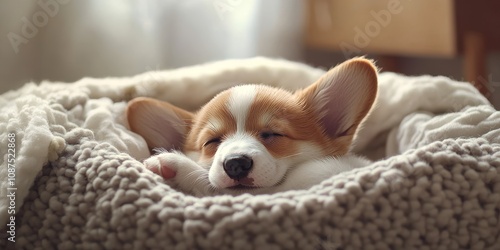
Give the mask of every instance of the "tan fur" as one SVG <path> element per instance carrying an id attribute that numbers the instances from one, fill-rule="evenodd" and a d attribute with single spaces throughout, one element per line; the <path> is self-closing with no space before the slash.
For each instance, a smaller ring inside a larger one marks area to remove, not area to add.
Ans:
<path id="1" fill-rule="evenodd" d="M 166 179 L 171 179 L 184 190 L 197 194 L 208 192 L 236 194 L 241 192 L 264 193 L 307 188 L 337 173 L 370 164 L 366 159 L 352 155 L 349 151 L 357 130 L 370 111 L 377 96 L 377 70 L 369 60 L 357 58 L 341 64 L 330 70 L 314 83 L 302 90 L 292 93 L 284 90 L 261 85 L 235 87 L 222 92 L 216 96 L 195 114 L 181 109 L 167 103 L 147 98 L 138 98 L 129 103 L 127 114 L 131 130 L 144 137 L 150 149 L 158 147 L 168 150 L 154 155 L 144 161 L 145 166 Z M 240 163 L 231 162 L 235 155 L 239 157 Z M 247 159 L 242 164 L 241 159 Z"/>
<path id="2" fill-rule="evenodd" d="M 192 127 L 187 136 L 184 149 L 186 151 L 197 151 L 201 152 L 201 160 L 206 160 L 214 156 L 217 149 L 213 144 L 207 147 L 203 147 L 204 143 L 213 138 L 220 137 L 226 137 L 232 134 L 236 131 L 236 123 L 232 117 L 226 105 L 230 95 L 229 91 L 224 91 L 219 94 L 210 101 L 210 105 L 206 105 L 199 110 L 192 121 Z M 209 129 L 209 124 L 207 124 L 211 117 L 212 117 L 222 122 L 224 124 L 217 130 Z"/>
<path id="3" fill-rule="evenodd" d="M 293 94 L 287 91 L 262 85 L 256 86 L 257 92 L 254 102 L 250 108 L 245 126 L 245 130 L 258 138 L 260 133 L 265 131 L 283 134 L 283 137 L 275 137 L 269 141 L 262 141 L 263 144 L 272 155 L 277 158 L 286 157 L 298 153 L 300 141 L 314 145 L 323 150 L 322 154 L 326 156 L 340 156 L 348 152 L 356 130 L 370 110 L 376 97 L 377 89 L 377 70 L 369 60 L 358 58 L 344 63 L 331 70 L 313 84 L 308 87 Z M 186 111 L 167 103 L 147 98 L 136 98 L 129 105 L 127 112 L 131 130 L 142 134 L 139 119 L 137 114 L 143 106 L 151 105 L 171 110 L 186 122 L 186 138 L 182 151 L 194 151 L 201 152 L 201 160 L 208 160 L 213 157 L 217 150 L 217 145 L 202 146 L 210 139 L 219 137 L 223 140 L 236 132 L 236 122 L 228 109 L 227 105 L 231 89 L 221 92 L 195 114 Z M 364 106 L 360 107 L 353 125 L 340 137 L 332 138 L 326 135 L 323 128 L 319 125 L 318 115 L 311 104 L 320 86 L 338 74 L 350 70 L 355 71 L 356 75 L 352 76 L 371 83 L 362 98 L 366 100 Z M 211 118 L 222 122 L 223 126 L 215 130 L 207 123 Z M 146 138 L 148 145 L 158 147 L 152 141 Z M 260 122 L 265 115 L 270 117 L 265 123 Z"/>
<path id="4" fill-rule="evenodd" d="M 160 147 L 165 147 L 165 145 L 159 145 L 154 139 L 149 136 L 144 136 L 150 131 L 144 131 L 149 128 L 144 127 L 144 120 L 145 109 L 153 109 L 157 112 L 161 112 L 170 111 L 178 117 L 184 124 L 180 124 L 180 126 L 185 126 L 182 130 L 187 134 L 190 129 L 191 121 L 193 118 L 193 114 L 175 106 L 169 103 L 157 100 L 152 98 L 142 97 L 138 97 L 129 102 L 126 112 L 127 117 L 129 124 L 131 130 L 143 136 L 150 150 Z"/>
<path id="5" fill-rule="evenodd" d="M 306 141 L 319 145 L 322 137 L 319 129 L 309 113 L 307 114 L 294 95 L 287 91 L 265 86 L 258 86 L 255 100 L 249 111 L 249 116 L 246 122 L 246 131 L 250 132 L 257 138 L 261 132 L 276 132 L 285 136 L 274 137 L 269 141 L 261 141 L 272 155 L 277 158 L 285 157 L 298 153 L 299 148 L 297 143 Z M 263 116 L 268 116 L 265 125 L 259 122 Z"/>
<path id="6" fill-rule="evenodd" d="M 360 107 L 360 112 L 357 113 L 356 121 L 352 127 L 347 130 L 345 136 L 337 138 L 329 138 L 329 140 L 322 140 L 322 148 L 328 150 L 327 154 L 333 156 L 346 154 L 349 150 L 357 129 L 361 124 L 363 120 L 368 114 L 377 96 L 377 90 L 378 86 L 377 81 L 377 68 L 373 65 L 372 61 L 362 58 L 357 58 L 339 65 L 322 76 L 318 81 L 306 88 L 295 93 L 296 97 L 303 102 L 304 108 L 309 115 L 314 113 L 314 107 L 310 106 L 311 100 L 317 92 L 318 87 L 329 78 L 343 71 L 355 69 L 356 75 L 357 77 L 368 78 L 364 80 L 370 83 L 368 90 L 367 88 L 362 98 L 365 99 L 364 106 Z M 312 120 L 317 121 L 317 118 L 311 117 Z"/>

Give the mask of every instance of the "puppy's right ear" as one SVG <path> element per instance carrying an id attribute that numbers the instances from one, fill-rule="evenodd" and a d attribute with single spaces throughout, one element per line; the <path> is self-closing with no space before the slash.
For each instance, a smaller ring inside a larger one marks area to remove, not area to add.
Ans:
<path id="1" fill-rule="evenodd" d="M 181 150 L 184 143 L 185 137 L 189 131 L 194 114 L 177 107 L 169 103 L 145 97 L 139 97 L 130 101 L 127 107 L 127 119 L 131 130 L 144 138 L 150 150 L 157 148 L 163 148 L 168 150 L 173 149 Z"/>

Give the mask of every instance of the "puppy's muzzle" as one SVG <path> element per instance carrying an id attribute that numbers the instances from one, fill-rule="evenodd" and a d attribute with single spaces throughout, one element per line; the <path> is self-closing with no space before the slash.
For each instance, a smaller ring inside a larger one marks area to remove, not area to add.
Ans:
<path id="1" fill-rule="evenodd" d="M 224 160 L 223 165 L 224 170 L 228 176 L 232 179 L 237 180 L 247 177 L 247 176 L 252 168 L 253 164 L 253 159 L 245 155 L 230 155 Z"/>

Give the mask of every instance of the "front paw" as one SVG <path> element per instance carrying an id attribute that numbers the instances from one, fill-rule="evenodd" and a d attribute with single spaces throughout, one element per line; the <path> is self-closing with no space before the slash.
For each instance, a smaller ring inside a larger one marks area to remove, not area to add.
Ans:
<path id="1" fill-rule="evenodd" d="M 146 168 L 157 174 L 161 176 L 165 179 L 172 179 L 176 176 L 180 159 L 182 156 L 177 153 L 168 152 L 164 152 L 157 155 L 152 156 L 144 161 Z"/>
<path id="2" fill-rule="evenodd" d="M 207 170 L 183 154 L 175 151 L 173 152 L 165 152 L 152 156 L 144 161 L 144 165 L 153 172 L 161 176 L 166 180 L 167 184 L 186 193 L 188 193 L 200 196 L 211 193 L 210 184 L 208 178 L 208 174 Z"/>

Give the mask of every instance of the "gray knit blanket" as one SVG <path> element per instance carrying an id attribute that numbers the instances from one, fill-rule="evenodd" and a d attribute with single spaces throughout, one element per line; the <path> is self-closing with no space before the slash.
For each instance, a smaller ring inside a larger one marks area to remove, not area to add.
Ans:
<path id="1" fill-rule="evenodd" d="M 196 197 L 184 194 L 168 186 L 162 178 L 145 169 L 141 161 L 150 155 L 142 137 L 129 131 L 124 112 L 128 100 L 140 96 L 149 96 L 168 101 L 187 109 L 196 109 L 220 91 L 240 83 L 261 83 L 293 90 L 314 82 L 325 71 L 298 63 L 264 58 L 224 61 L 173 70 L 146 73 L 129 78 L 83 79 L 74 83 L 44 82 L 38 85 L 32 83 L 0 96 L 0 229 L 0 249 L 325 249 L 500 249 L 500 114 L 470 84 L 443 77 L 420 76 L 411 77 L 388 73 L 379 74 L 379 96 L 375 109 L 370 115 L 355 142 L 354 152 L 374 160 L 370 166 L 338 174 L 307 190 L 298 190 L 266 195 Z"/>

